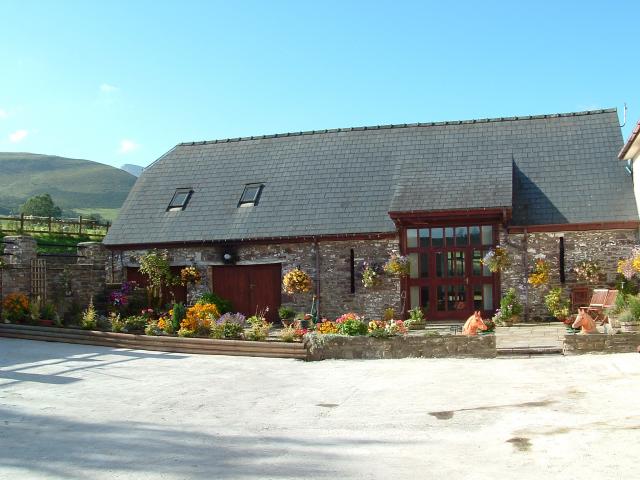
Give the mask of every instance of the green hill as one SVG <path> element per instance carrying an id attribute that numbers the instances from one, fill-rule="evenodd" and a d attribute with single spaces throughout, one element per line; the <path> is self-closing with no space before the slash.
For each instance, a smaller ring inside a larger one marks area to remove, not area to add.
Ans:
<path id="1" fill-rule="evenodd" d="M 0 214 L 17 213 L 20 205 L 36 194 L 49 193 L 57 205 L 67 212 L 72 210 L 81 214 L 98 213 L 109 220 L 114 218 L 136 180 L 136 177 L 120 169 L 88 160 L 74 159 L 55 156 L 26 153 L 0 153 Z"/>

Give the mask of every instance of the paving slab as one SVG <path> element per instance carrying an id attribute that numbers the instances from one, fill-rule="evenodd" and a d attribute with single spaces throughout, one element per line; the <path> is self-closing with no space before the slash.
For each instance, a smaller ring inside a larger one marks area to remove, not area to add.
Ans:
<path id="1" fill-rule="evenodd" d="M 297 360 L 172 354 L 0 338 L 0 478 L 16 480 L 32 479 L 386 479 L 476 479 L 517 478 L 523 480 L 546 478 L 636 479 L 639 444 L 640 414 L 634 400 L 640 398 L 640 354 L 592 355 L 522 359 L 422 359 L 303 362 Z"/>

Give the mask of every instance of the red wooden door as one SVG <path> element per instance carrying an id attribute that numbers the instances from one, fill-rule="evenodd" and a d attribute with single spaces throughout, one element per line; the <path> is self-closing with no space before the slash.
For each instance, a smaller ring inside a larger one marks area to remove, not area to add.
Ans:
<path id="1" fill-rule="evenodd" d="M 186 303 L 187 299 L 187 287 L 182 285 L 177 285 L 165 290 L 164 288 L 162 294 L 163 298 L 163 302 L 168 303 L 172 301 Z M 145 288 L 148 284 L 148 280 L 146 276 L 141 273 L 137 267 L 127 267 L 126 276 L 128 281 L 135 281 L 140 288 Z M 170 267 L 172 275 L 178 277 L 180 276 L 180 272 L 183 267 L 179 266 Z"/>
<path id="2" fill-rule="evenodd" d="M 277 311 L 281 303 L 281 264 L 262 264 L 260 265 L 242 265 L 216 266 L 212 267 L 212 279 L 213 291 L 222 297 L 231 301 L 233 305 L 233 309 L 247 316 L 253 315 L 268 308 L 265 318 L 274 323 L 278 318 Z"/>

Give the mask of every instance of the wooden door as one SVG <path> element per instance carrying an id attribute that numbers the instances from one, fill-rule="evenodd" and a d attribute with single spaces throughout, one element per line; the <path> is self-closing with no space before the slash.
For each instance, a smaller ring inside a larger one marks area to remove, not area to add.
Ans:
<path id="1" fill-rule="evenodd" d="M 242 313 L 247 316 L 253 315 L 268 308 L 266 318 L 271 322 L 277 321 L 278 317 L 277 311 L 281 304 L 281 264 L 260 264 L 258 265 L 242 265 L 216 266 L 212 267 L 212 279 L 213 291 L 222 297 L 231 301 L 233 305 L 233 310 Z"/>
<path id="2" fill-rule="evenodd" d="M 162 301 L 166 303 L 173 302 L 171 301 L 186 303 L 187 299 L 187 287 L 182 285 L 176 285 L 178 286 L 173 286 L 168 289 L 163 289 L 162 295 L 163 299 Z M 140 272 L 137 267 L 127 267 L 126 273 L 127 281 L 135 281 L 138 287 L 145 288 L 148 284 L 148 278 Z M 180 270 L 185 267 L 180 266 L 171 266 L 170 268 L 172 276 L 180 277 Z"/>

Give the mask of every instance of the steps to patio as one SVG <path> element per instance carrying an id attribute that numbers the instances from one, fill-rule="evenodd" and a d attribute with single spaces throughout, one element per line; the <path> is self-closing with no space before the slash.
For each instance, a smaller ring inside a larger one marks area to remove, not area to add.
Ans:
<path id="1" fill-rule="evenodd" d="M 239 340 L 219 340 L 200 338 L 188 338 L 152 336 L 82 330 L 78 329 L 44 327 L 8 324 L 0 324 L 0 336 L 10 338 L 104 346 L 108 347 L 160 351 L 178 353 L 283 358 L 300 359 L 304 361 L 307 357 L 307 351 L 302 343 L 266 342 L 259 342 Z"/>
<path id="2" fill-rule="evenodd" d="M 528 357 L 548 355 L 562 355 L 564 336 L 566 332 L 566 325 L 559 323 L 551 323 L 547 324 L 522 324 L 510 327 L 496 327 L 496 344 L 498 357 Z"/>

